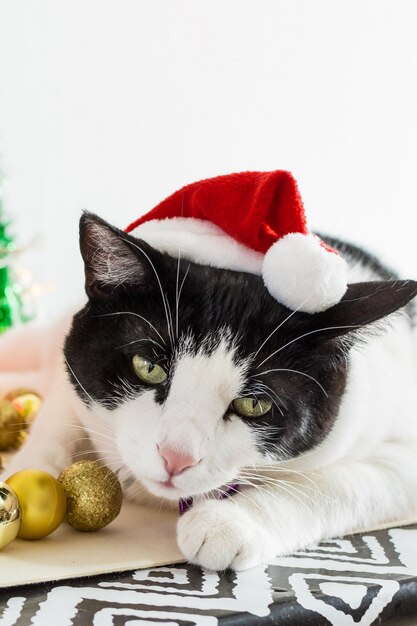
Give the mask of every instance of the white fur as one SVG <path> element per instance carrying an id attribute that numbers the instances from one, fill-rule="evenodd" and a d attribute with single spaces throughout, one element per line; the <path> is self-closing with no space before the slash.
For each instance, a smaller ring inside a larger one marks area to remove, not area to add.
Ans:
<path id="1" fill-rule="evenodd" d="M 180 256 L 195 262 L 220 268 L 246 272 L 262 275 L 267 289 L 277 300 L 290 308 L 312 313 L 322 311 L 339 302 L 347 287 L 346 273 L 347 269 L 346 263 L 339 255 L 326 251 L 320 244 L 320 240 L 314 235 L 305 235 L 294 233 L 285 236 L 272 245 L 265 255 L 241 244 L 211 222 L 194 218 L 177 218 L 147 221 L 132 231 L 133 235 L 142 239 L 154 247 L 175 257 Z"/>
<path id="2" fill-rule="evenodd" d="M 112 232 L 107 229 L 99 226 L 92 222 L 90 226 L 90 245 L 94 245 L 94 250 L 93 254 L 94 260 L 94 278 L 100 283 L 115 287 L 125 283 L 133 284 L 139 281 L 142 277 L 137 259 L 128 246 L 115 245 L 116 240 Z"/>
<path id="3" fill-rule="evenodd" d="M 169 396 L 164 406 L 154 403 L 152 390 L 111 412 L 97 404 L 88 410 L 70 388 L 59 361 L 45 404 L 25 445 L 12 462 L 6 474 L 30 466 L 44 468 L 56 474 L 68 464 L 77 444 L 88 432 L 100 458 L 115 469 L 123 468 L 119 474 L 131 496 L 143 501 L 150 497 L 138 492 L 144 484 L 159 507 L 161 495 L 174 506 L 181 495 L 197 494 L 194 505 L 178 522 L 178 542 L 184 554 L 190 561 L 212 569 L 245 569 L 277 554 L 283 555 L 314 542 L 375 524 L 408 516 L 417 510 L 417 336 L 403 316 L 395 315 L 384 333 L 352 352 L 347 389 L 334 427 L 324 442 L 298 459 L 280 463 L 270 463 L 261 457 L 256 447 L 253 433 L 238 417 L 224 422 L 222 415 L 229 402 L 241 393 L 244 370 L 233 363 L 233 350 L 226 335 L 211 356 L 189 352 L 190 343 L 184 342 L 178 355 Z M 156 446 L 162 441 L 179 450 L 197 455 L 203 461 L 174 478 L 175 490 L 169 490 L 157 482 L 168 478 Z M 263 478 L 258 487 L 248 485 L 229 499 L 217 500 L 213 488 L 235 479 L 240 470 L 249 474 L 261 463 Z M 6 348 L 13 354 L 13 341 Z M 372 278 L 366 268 L 366 278 Z"/>
<path id="4" fill-rule="evenodd" d="M 175 257 L 180 253 L 182 258 L 188 259 L 197 263 L 230 270 L 243 271 L 260 275 L 262 271 L 262 264 L 264 255 L 245 246 L 228 235 L 221 229 L 211 222 L 194 218 L 178 218 L 159 220 L 152 220 L 141 225 L 132 231 L 132 235 L 142 239 L 160 251 L 165 252 Z"/>
<path id="5" fill-rule="evenodd" d="M 291 233 L 280 239 L 270 247 L 265 256 L 262 273 L 265 285 L 270 293 L 280 302 L 291 309 L 301 310 L 310 313 L 320 312 L 338 303 L 347 289 L 347 264 L 339 255 L 328 251 L 320 245 L 320 240 L 314 235 L 305 235 L 298 233 Z"/>

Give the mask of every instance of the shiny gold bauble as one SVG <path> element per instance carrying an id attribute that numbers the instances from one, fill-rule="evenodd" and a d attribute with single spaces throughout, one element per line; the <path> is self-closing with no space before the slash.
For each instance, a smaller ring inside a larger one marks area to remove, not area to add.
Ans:
<path id="1" fill-rule="evenodd" d="M 4 400 L 0 400 L 0 450 L 5 450 L 13 448 L 18 448 L 23 442 L 26 436 L 25 430 L 28 427 L 24 417 L 18 412 L 10 401 L 2 399 Z"/>
<path id="2" fill-rule="evenodd" d="M 21 509 L 20 509 L 18 497 L 10 486 L 0 481 L 0 549 L 3 548 L 16 538 L 21 526 Z"/>
<path id="3" fill-rule="evenodd" d="M 66 498 L 65 493 L 60 483 L 48 473 L 41 470 L 28 469 L 17 472 L 7 479 L 6 483 L 13 488 L 19 500 L 22 513 L 22 524 L 18 536 L 23 539 L 39 539 L 52 533 L 62 522 L 65 518 L 66 510 Z"/>
<path id="4" fill-rule="evenodd" d="M 109 468 L 94 461 L 85 461 L 75 463 L 63 471 L 58 479 L 64 488 L 67 498 L 67 512 L 66 521 L 77 530 L 86 531 L 95 531 L 107 525 L 116 518 L 120 511 L 122 502 L 122 490 L 119 481 L 114 473 Z"/>

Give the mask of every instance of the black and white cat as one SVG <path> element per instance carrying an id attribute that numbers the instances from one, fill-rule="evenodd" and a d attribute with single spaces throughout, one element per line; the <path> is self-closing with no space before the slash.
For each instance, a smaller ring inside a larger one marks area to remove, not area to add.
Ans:
<path id="1" fill-rule="evenodd" d="M 417 294 L 417 282 L 396 280 L 375 259 L 356 248 L 335 240 L 325 240 L 349 261 L 351 285 L 340 303 L 319 314 L 293 312 L 278 303 L 265 288 L 259 275 L 213 268 L 160 252 L 142 240 L 117 229 L 89 213 L 81 218 L 81 249 L 86 269 L 87 304 L 74 316 L 58 366 L 51 370 L 51 384 L 45 403 L 28 440 L 9 466 L 7 474 L 32 465 L 56 474 L 71 462 L 79 443 L 88 435 L 98 457 L 118 472 L 128 494 L 140 501 L 174 506 L 181 500 L 193 498 L 193 506 L 178 519 L 178 543 L 188 561 L 213 569 L 245 569 L 275 555 L 286 554 L 315 541 L 408 516 L 417 510 L 417 331 L 413 324 L 412 298 Z M 12 332 L 0 345 L 3 363 L 15 346 Z"/>

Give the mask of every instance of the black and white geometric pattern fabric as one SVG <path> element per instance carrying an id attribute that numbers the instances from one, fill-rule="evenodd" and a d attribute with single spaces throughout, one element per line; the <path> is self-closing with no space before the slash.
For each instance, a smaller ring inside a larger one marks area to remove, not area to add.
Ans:
<path id="1" fill-rule="evenodd" d="M 134 572 L 39 586 L 13 588 L 0 591 L 0 626 L 175 626 L 234 626 L 278 624 L 308 626 L 367 626 L 384 623 L 396 624 L 404 616 L 417 616 L 417 525 L 368 533 L 330 541 L 288 557 L 278 557 L 266 565 L 243 572 L 214 573 L 189 565 L 162 567 Z"/>

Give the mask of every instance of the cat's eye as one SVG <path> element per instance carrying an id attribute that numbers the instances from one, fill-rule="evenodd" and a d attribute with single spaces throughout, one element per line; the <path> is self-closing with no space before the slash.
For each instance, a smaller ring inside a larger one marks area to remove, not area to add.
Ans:
<path id="1" fill-rule="evenodd" d="M 164 382 L 167 378 L 167 374 L 163 368 L 157 364 L 139 355 L 135 355 L 132 360 L 133 367 L 136 375 L 144 382 L 150 385 L 158 385 Z"/>
<path id="2" fill-rule="evenodd" d="M 246 417 L 259 417 L 264 415 L 269 412 L 272 406 L 272 402 L 267 400 L 253 397 L 241 397 L 243 398 L 238 398 L 232 401 L 231 407 L 235 412 L 241 416 Z"/>

